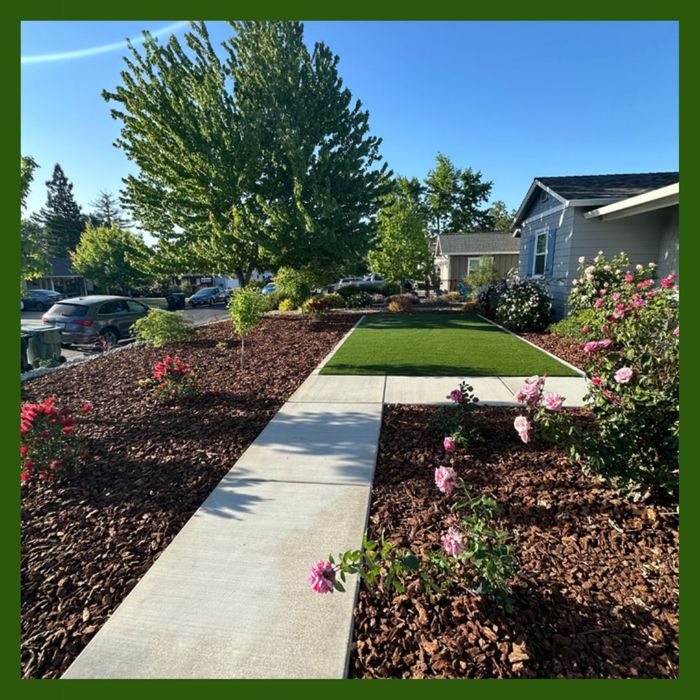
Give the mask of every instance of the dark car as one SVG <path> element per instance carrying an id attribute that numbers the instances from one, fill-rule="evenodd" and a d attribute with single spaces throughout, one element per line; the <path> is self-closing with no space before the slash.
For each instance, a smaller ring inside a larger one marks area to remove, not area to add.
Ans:
<path id="1" fill-rule="evenodd" d="M 44 311 L 48 309 L 55 303 L 65 298 L 64 295 L 52 290 L 38 289 L 34 289 L 25 291 L 21 298 L 21 306 L 22 310 L 29 310 Z"/>
<path id="2" fill-rule="evenodd" d="M 200 306 L 212 306 L 218 303 L 226 303 L 229 297 L 229 293 L 227 290 L 220 287 L 205 287 L 200 289 L 191 296 L 188 301 L 189 305 L 193 307 Z"/>
<path id="3" fill-rule="evenodd" d="M 148 313 L 149 308 L 142 303 L 126 297 L 97 295 L 65 299 L 53 305 L 42 318 L 43 322 L 60 328 L 62 332 L 62 345 L 95 345 L 101 335 L 104 339 L 105 343 L 110 346 L 116 345 L 118 340 L 131 337 L 131 328 L 134 322 Z"/>

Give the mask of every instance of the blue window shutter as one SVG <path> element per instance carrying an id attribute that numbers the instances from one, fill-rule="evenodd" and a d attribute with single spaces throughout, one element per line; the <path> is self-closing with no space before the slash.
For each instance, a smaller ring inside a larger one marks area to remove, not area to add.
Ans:
<path id="1" fill-rule="evenodd" d="M 527 252 L 527 258 L 526 256 L 527 264 L 525 274 L 526 278 L 532 276 L 533 272 L 534 258 L 534 254 L 536 242 L 534 237 L 530 235 L 526 238 Z"/>
<path id="2" fill-rule="evenodd" d="M 554 256 L 556 236 L 556 229 L 550 229 L 547 238 L 547 249 L 545 267 L 544 272 L 545 276 L 552 276 L 554 264 Z"/>

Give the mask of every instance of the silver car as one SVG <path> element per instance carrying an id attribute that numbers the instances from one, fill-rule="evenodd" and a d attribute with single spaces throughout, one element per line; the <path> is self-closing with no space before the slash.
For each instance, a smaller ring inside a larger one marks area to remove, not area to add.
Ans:
<path id="1" fill-rule="evenodd" d="M 42 318 L 43 322 L 61 329 L 61 345 L 93 345 L 98 342 L 98 338 L 102 336 L 106 345 L 113 346 L 121 339 L 131 337 L 131 328 L 134 322 L 148 313 L 149 308 L 143 304 L 128 297 L 95 295 L 65 299 L 53 305 Z"/>

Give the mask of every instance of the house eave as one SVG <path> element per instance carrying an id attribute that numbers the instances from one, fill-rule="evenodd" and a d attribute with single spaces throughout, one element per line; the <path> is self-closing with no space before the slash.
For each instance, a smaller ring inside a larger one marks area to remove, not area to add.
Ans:
<path id="1" fill-rule="evenodd" d="M 614 202 L 585 213 L 584 218 L 591 219 L 612 220 L 631 216 L 679 204 L 679 182 L 670 185 L 641 194 Z"/>

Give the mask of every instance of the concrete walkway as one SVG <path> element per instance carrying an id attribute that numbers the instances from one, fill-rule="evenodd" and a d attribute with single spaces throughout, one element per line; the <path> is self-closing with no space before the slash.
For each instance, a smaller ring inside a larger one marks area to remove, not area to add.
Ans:
<path id="1" fill-rule="evenodd" d="M 430 378 L 320 375 L 316 369 L 290 398 L 170 544 L 62 677 L 69 678 L 338 678 L 346 676 L 357 582 L 349 578 L 346 594 L 317 595 L 306 584 L 312 561 L 361 545 L 367 517 L 384 403 L 442 404 L 465 377 Z M 483 404 L 516 406 L 514 395 L 525 378 L 502 377 L 466 378 Z M 578 405 L 586 387 L 582 378 L 548 378 L 545 389 L 565 394 L 567 407 Z"/>

